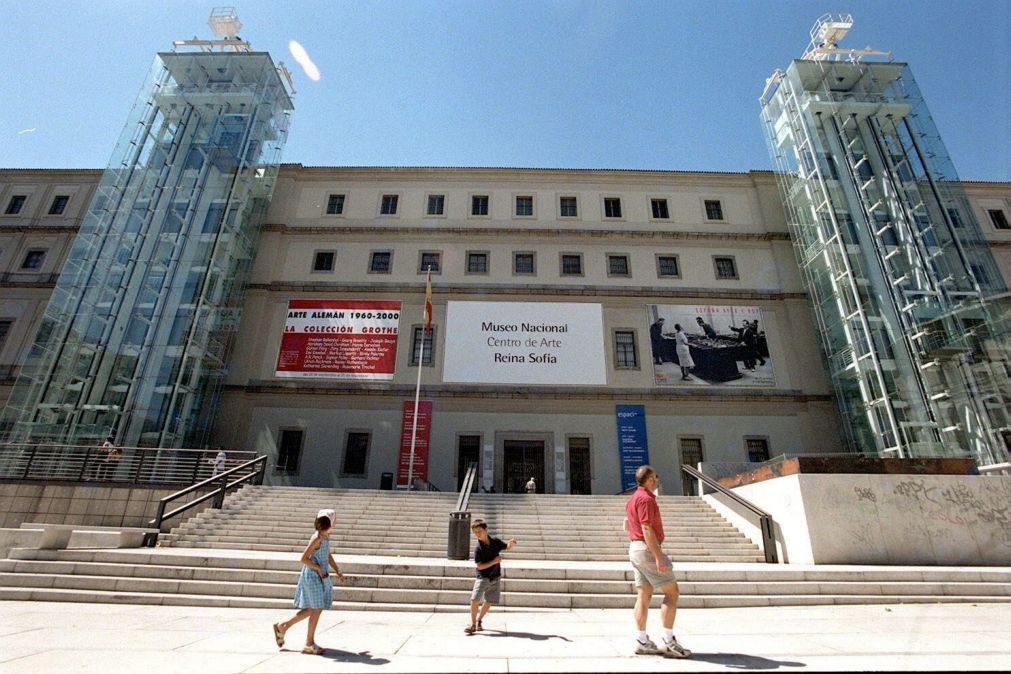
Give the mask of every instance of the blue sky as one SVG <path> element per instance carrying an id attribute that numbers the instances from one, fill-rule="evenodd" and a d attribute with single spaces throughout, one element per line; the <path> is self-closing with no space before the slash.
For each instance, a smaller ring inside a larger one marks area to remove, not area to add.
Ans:
<path id="1" fill-rule="evenodd" d="M 293 67 L 296 79 L 295 113 L 283 160 L 307 165 L 502 166 L 742 171 L 771 168 L 759 124 L 757 99 L 769 74 L 804 53 L 811 24 L 824 12 L 851 12 L 857 24 L 842 45 L 892 50 L 895 60 L 909 63 L 962 179 L 1011 181 L 1011 0 L 852 1 L 827 4 L 819 0 L 658 2 L 463 0 L 376 2 L 235 0 L 245 39 Z M 211 36 L 206 21 L 213 3 L 186 2 L 62 1 L 6 2 L 0 34 L 0 167 L 105 167 L 156 51 L 170 50 L 172 40 Z M 299 40 L 320 68 L 323 79 L 312 83 L 288 54 L 288 40 Z"/>

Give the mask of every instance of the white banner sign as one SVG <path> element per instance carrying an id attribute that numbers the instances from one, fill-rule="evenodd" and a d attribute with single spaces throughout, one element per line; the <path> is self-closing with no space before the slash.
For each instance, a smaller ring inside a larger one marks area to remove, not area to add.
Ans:
<path id="1" fill-rule="evenodd" d="M 447 306 L 443 381 L 457 383 L 553 385 L 605 385 L 606 378 L 601 304 L 566 303 L 464 302 L 450 301 Z"/>

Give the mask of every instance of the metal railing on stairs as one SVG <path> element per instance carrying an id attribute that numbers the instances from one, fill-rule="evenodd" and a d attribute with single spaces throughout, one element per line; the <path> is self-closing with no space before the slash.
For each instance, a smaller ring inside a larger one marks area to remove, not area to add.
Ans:
<path id="1" fill-rule="evenodd" d="M 471 462 L 463 479 L 454 511 L 450 513 L 447 547 L 447 555 L 448 559 L 464 560 L 469 558 L 470 522 L 469 501 L 477 476 L 478 466 L 476 462 Z"/>
<path id="2" fill-rule="evenodd" d="M 682 465 L 681 468 L 686 474 L 703 482 L 720 493 L 728 497 L 758 517 L 759 527 L 761 532 L 763 552 L 767 563 L 778 563 L 778 557 L 774 533 L 774 521 L 769 514 L 725 487 L 715 480 L 705 475 L 696 469 L 688 465 Z"/>
<path id="3" fill-rule="evenodd" d="M 427 480 L 419 477 L 415 477 L 413 487 L 412 485 L 412 490 L 417 491 L 428 491 L 441 492 L 441 489 Z"/>
<path id="4" fill-rule="evenodd" d="M 160 530 L 164 522 L 189 510 L 210 499 L 214 499 L 212 507 L 216 509 L 222 508 L 227 492 L 245 484 L 262 484 L 265 472 L 267 456 L 263 455 L 178 491 L 160 499 L 156 517 L 149 522 L 149 526 Z M 166 512 L 169 503 L 187 495 L 217 484 L 215 489 L 194 499 L 183 505 Z M 154 536 L 146 541 L 149 546 L 153 546 L 158 538 Z"/>

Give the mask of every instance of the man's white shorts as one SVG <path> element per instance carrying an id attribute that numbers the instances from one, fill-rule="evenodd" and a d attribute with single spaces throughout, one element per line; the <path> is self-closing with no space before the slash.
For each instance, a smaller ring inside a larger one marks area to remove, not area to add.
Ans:
<path id="1" fill-rule="evenodd" d="M 676 582 L 671 561 L 667 555 L 663 553 L 663 558 L 666 562 L 667 572 L 662 574 L 658 571 L 655 558 L 644 541 L 631 541 L 629 548 L 629 558 L 633 566 L 635 583 L 637 587 L 647 585 L 657 588 L 672 582 Z"/>

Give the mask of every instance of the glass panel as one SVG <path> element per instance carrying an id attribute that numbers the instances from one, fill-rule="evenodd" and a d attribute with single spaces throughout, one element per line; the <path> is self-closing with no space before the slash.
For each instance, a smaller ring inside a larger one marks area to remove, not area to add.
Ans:
<path id="1" fill-rule="evenodd" d="M 515 273 L 534 273 L 534 253 L 516 253 L 514 256 L 514 269 Z"/>

